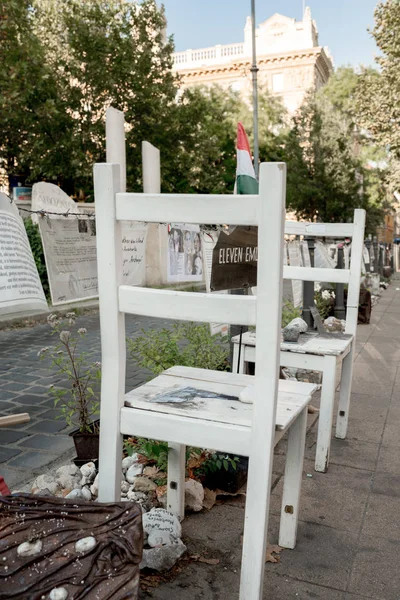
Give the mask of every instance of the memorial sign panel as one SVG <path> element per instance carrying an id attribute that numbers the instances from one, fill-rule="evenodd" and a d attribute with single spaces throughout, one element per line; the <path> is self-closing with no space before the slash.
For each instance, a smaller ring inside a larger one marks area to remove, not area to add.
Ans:
<path id="1" fill-rule="evenodd" d="M 203 256 L 202 243 L 199 226 L 179 223 L 172 223 L 169 228 L 168 237 L 168 255 L 167 278 L 168 283 L 181 282 L 200 282 L 204 280 L 203 271 Z"/>
<path id="2" fill-rule="evenodd" d="M 221 231 L 216 245 L 213 251 L 212 262 L 211 285 L 211 291 L 215 291 L 253 287 L 257 285 L 257 258 L 258 252 L 257 231 L 257 227 L 239 226 L 229 235 Z"/>
<path id="3" fill-rule="evenodd" d="M 30 246 L 23 222 L 16 207 L 5 194 L 0 193 L 0 314 L 9 314 L 21 312 L 40 312 L 48 310 L 47 304 Z"/>

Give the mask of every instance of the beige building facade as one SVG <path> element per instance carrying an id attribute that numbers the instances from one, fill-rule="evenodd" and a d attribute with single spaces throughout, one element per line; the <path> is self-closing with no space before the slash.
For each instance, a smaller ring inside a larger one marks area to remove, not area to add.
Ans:
<path id="1" fill-rule="evenodd" d="M 306 7 L 303 20 L 299 21 L 276 13 L 256 28 L 256 42 L 259 85 L 266 84 L 272 94 L 281 97 L 289 113 L 293 114 L 301 104 L 307 91 L 311 89 L 318 89 L 325 84 L 333 71 L 333 61 L 328 49 L 319 45 L 317 25 L 312 18 L 310 9 Z M 251 21 L 248 16 L 244 31 L 244 38 L 243 42 L 194 50 L 190 49 L 174 54 L 174 70 L 181 75 L 184 87 L 217 84 L 240 92 L 245 96 L 251 94 L 251 58 L 252 54 L 251 33 Z"/>

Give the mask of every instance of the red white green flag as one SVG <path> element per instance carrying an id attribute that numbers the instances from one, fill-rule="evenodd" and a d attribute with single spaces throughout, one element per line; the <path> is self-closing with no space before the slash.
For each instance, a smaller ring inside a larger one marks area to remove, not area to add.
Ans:
<path id="1" fill-rule="evenodd" d="M 239 121 L 237 129 L 237 159 L 236 182 L 236 194 L 258 194 L 258 183 L 255 174 L 249 142 L 243 125 Z"/>

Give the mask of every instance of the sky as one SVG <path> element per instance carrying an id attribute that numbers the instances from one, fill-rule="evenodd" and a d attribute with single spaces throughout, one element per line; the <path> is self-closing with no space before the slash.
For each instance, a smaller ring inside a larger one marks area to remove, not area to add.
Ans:
<path id="1" fill-rule="evenodd" d="M 251 0 L 161 0 L 165 7 L 168 24 L 168 34 L 174 34 L 176 51 L 233 43 L 242 41 L 246 16 L 250 14 Z M 310 6 L 313 18 L 317 21 L 320 45 L 329 47 L 336 67 L 343 65 L 373 65 L 377 49 L 374 41 L 367 29 L 372 28 L 374 21 L 374 9 L 379 0 L 307 0 L 306 5 Z M 256 0 L 256 19 L 257 25 L 277 12 L 301 21 L 303 10 L 303 0 Z"/>

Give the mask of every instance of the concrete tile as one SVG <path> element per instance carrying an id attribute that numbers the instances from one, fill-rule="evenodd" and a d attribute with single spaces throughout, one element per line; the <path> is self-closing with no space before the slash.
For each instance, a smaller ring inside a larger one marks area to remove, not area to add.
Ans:
<path id="1" fill-rule="evenodd" d="M 382 361 L 383 363 L 387 363 L 394 362 L 399 363 L 400 357 L 400 351 L 397 345 L 393 347 L 393 344 L 380 343 L 380 344 L 367 342 L 361 350 L 359 358 L 377 361 Z"/>
<path id="2" fill-rule="evenodd" d="M 345 594 L 341 591 L 335 590 L 322 586 L 315 585 L 306 581 L 300 581 L 284 575 L 278 575 L 274 573 L 274 564 L 266 564 L 263 598 L 277 600 L 334 600 L 345 600 Z M 282 553 L 282 561 L 286 558 Z"/>
<path id="3" fill-rule="evenodd" d="M 386 472 L 400 477 L 400 446 L 388 446 L 381 444 L 380 451 L 377 466 L 377 472 Z"/>
<path id="4" fill-rule="evenodd" d="M 36 435 L 33 435 L 21 442 L 20 441 L 19 448 L 27 448 L 50 451 L 51 452 L 59 452 L 61 453 L 73 447 L 73 441 L 71 437 L 62 435 L 47 435 L 40 434 Z"/>
<path id="5" fill-rule="evenodd" d="M 399 422 L 393 421 L 389 421 L 389 413 L 388 418 L 384 431 L 382 441 L 382 445 L 389 446 L 400 447 L 400 433 Z"/>
<path id="6" fill-rule="evenodd" d="M 39 395 L 29 394 L 24 394 L 15 399 L 15 402 L 22 404 L 30 405 L 34 406 L 38 405 L 42 403 L 44 399 L 43 396 Z"/>
<path id="7" fill-rule="evenodd" d="M 7 485 L 11 492 L 19 488 L 18 487 L 22 481 L 26 480 L 27 476 L 27 473 L 13 468 L 10 469 L 2 463 L 0 469 L 1 475 L 4 479 Z"/>
<path id="8" fill-rule="evenodd" d="M 376 467 L 379 450 L 379 444 L 377 443 L 360 441 L 352 439 L 350 440 L 346 439 L 344 440 L 333 438 L 331 444 L 330 464 L 335 465 L 341 465 L 369 471 L 374 471 Z"/>
<path id="9" fill-rule="evenodd" d="M 57 455 L 53 454 L 44 453 L 40 453 L 32 451 L 29 451 L 22 453 L 14 459 L 10 460 L 7 466 L 10 468 L 13 467 L 17 467 L 21 469 L 30 470 L 39 469 L 52 462 L 57 459 Z"/>
<path id="10" fill-rule="evenodd" d="M 374 537 L 361 536 L 358 549 L 354 560 L 350 582 L 348 587 L 348 591 L 364 595 L 368 598 L 373 598 L 377 600 L 399 600 L 400 580 L 400 543 Z"/>
<path id="11" fill-rule="evenodd" d="M 56 433 L 66 428 L 66 423 L 63 421 L 40 420 L 32 426 L 26 429 L 27 432 L 32 433 Z"/>
<path id="12" fill-rule="evenodd" d="M 20 432 L 11 430 L 7 428 L 2 428 L 4 429 L 0 429 L 0 444 L 9 444 L 14 443 L 22 439 L 27 436 L 25 434 Z"/>
<path id="13" fill-rule="evenodd" d="M 320 524 L 308 523 L 300 521 L 298 529 L 296 549 L 292 550 L 285 550 L 281 558 L 281 562 L 273 566 L 275 573 L 340 591 L 345 591 L 351 569 L 352 559 L 357 546 L 357 536 L 347 531 L 340 531 Z M 269 541 L 273 544 L 278 542 L 279 517 L 271 517 L 270 522 L 270 530 Z"/>
<path id="14" fill-rule="evenodd" d="M 310 523 L 323 524 L 329 527 L 334 527 L 355 533 L 360 530 L 364 511 L 367 503 L 372 476 L 371 472 L 331 464 L 328 473 L 324 474 L 314 471 L 314 462 L 305 461 L 301 495 L 300 514 L 300 519 Z M 283 477 L 272 494 L 271 509 L 272 514 L 279 516 L 280 512 L 283 484 Z M 313 476 L 308 478 L 307 473 Z"/>
<path id="15" fill-rule="evenodd" d="M 398 494 L 389 496 L 383 494 L 371 493 L 368 503 L 364 524 L 362 530 L 362 534 L 368 536 L 375 536 L 400 542 L 400 521 L 398 517 L 400 503 Z"/>
<path id="16" fill-rule="evenodd" d="M 8 461 L 19 454 L 20 454 L 21 450 L 9 446 L 5 447 L 6 446 L 0 446 L 0 463 L 3 463 Z"/>
<path id="17" fill-rule="evenodd" d="M 383 473 L 377 472 L 373 479 L 372 491 L 377 494 L 380 494 L 400 499 L 400 475 L 394 475 L 390 473 Z"/>
<path id="18" fill-rule="evenodd" d="M 367 442 L 378 443 L 381 441 L 384 428 L 384 421 L 377 422 L 361 419 L 352 418 L 350 411 L 350 415 L 348 425 L 347 439 L 349 440 L 353 439 Z"/>

